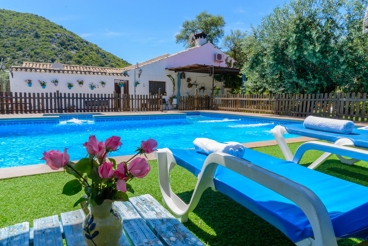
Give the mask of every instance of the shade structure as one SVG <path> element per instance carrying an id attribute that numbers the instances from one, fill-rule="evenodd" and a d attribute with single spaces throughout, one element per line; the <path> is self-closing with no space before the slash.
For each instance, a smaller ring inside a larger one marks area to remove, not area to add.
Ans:
<path id="1" fill-rule="evenodd" d="M 200 64 L 194 64 L 190 65 L 166 68 L 166 70 L 177 72 L 186 72 L 203 73 L 212 74 L 212 72 L 215 74 L 228 74 L 237 75 L 240 73 L 240 69 L 236 68 L 223 67 L 210 65 Z"/>

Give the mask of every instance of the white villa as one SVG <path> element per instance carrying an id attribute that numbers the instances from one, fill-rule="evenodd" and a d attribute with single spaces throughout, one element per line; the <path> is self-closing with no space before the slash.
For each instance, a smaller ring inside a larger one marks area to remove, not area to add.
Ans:
<path id="1" fill-rule="evenodd" d="M 166 54 L 144 62 L 122 68 L 111 68 L 92 66 L 83 66 L 53 63 L 24 62 L 22 66 L 12 66 L 10 69 L 10 88 L 11 92 L 31 93 L 54 92 L 58 91 L 61 93 L 93 93 L 104 94 L 119 93 L 139 95 L 157 94 L 160 90 L 161 94 L 165 94 L 169 97 L 173 95 L 194 95 L 195 89 L 199 89 L 199 95 L 211 95 L 215 86 L 223 90 L 222 83 L 214 80 L 214 74 L 228 73 L 239 74 L 239 69 L 232 67 L 233 60 L 211 43 L 207 42 L 205 33 L 195 34 L 195 45 L 196 46 L 172 55 Z M 42 87 L 40 81 L 46 82 L 46 86 Z M 83 85 L 77 82 L 83 80 Z M 52 83 L 55 79 L 58 83 Z M 27 84 L 30 79 L 31 84 Z"/>

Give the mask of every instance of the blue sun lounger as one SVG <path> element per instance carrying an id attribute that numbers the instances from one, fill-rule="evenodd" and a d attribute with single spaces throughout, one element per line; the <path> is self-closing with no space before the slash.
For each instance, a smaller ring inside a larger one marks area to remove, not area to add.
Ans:
<path id="1" fill-rule="evenodd" d="M 247 148 L 243 159 L 222 153 L 215 153 L 208 155 L 201 154 L 193 150 L 161 149 L 156 152 L 159 166 L 159 175 L 160 187 L 164 201 L 175 216 L 183 222 L 188 219 L 188 213 L 194 210 L 204 190 L 210 187 L 228 196 L 277 228 L 291 240 L 298 245 L 337 245 L 337 238 L 357 237 L 364 239 L 368 238 L 368 187 L 349 182 L 302 166 L 297 163 L 306 151 L 312 149 L 333 152 L 341 152 L 347 156 L 356 155 L 356 149 L 344 146 L 339 150 L 341 146 L 311 141 L 308 145 L 298 150 L 293 161 L 285 161 Z M 198 177 L 198 180 L 189 204 L 184 203 L 172 190 L 170 184 L 170 172 L 178 164 Z M 368 154 L 362 152 L 360 157 Z"/>
<path id="2" fill-rule="evenodd" d="M 292 160 L 293 158 L 292 153 L 283 137 L 283 134 L 287 133 L 314 138 L 331 142 L 336 145 L 343 146 L 353 146 L 368 149 L 368 130 L 364 130 L 359 128 L 354 128 L 351 134 L 347 134 L 337 133 L 325 131 L 310 129 L 304 127 L 302 122 L 298 124 L 292 124 L 283 126 L 279 125 L 274 127 L 271 131 L 273 134 L 286 160 Z M 332 154 L 326 152 L 308 167 L 314 169 L 319 165 Z M 343 156 L 337 153 L 337 155 L 341 162 L 347 164 L 351 165 L 360 159 L 355 158 L 349 159 L 344 158 Z"/>

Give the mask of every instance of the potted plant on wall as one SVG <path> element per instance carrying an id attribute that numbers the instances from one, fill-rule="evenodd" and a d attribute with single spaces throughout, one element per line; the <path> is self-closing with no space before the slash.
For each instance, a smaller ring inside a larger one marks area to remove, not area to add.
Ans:
<path id="1" fill-rule="evenodd" d="M 140 83 L 137 81 L 135 83 L 135 87 L 137 87 Z"/>
<path id="2" fill-rule="evenodd" d="M 56 86 L 58 86 L 58 81 L 59 80 L 55 79 L 50 81 Z"/>
<path id="3" fill-rule="evenodd" d="M 121 81 L 117 82 L 117 83 L 120 88 L 124 87 L 124 82 L 122 81 Z"/>
<path id="4" fill-rule="evenodd" d="M 214 89 L 214 93 L 215 95 L 219 95 L 220 88 L 217 86 L 215 86 Z"/>
<path id="5" fill-rule="evenodd" d="M 69 90 L 74 86 L 73 83 L 69 83 L 71 82 L 67 83 L 67 86 Z"/>
<path id="6" fill-rule="evenodd" d="M 25 81 L 28 85 L 30 88 L 32 85 L 32 80 L 30 79 L 26 79 Z"/>
<path id="7" fill-rule="evenodd" d="M 92 83 L 89 84 L 91 90 L 95 90 L 94 89 L 96 86 Z"/>
<path id="8" fill-rule="evenodd" d="M 48 82 L 39 80 L 38 81 L 43 89 L 47 88 L 46 87 L 46 83 Z"/>
<path id="9" fill-rule="evenodd" d="M 84 82 L 83 80 L 77 80 L 77 82 L 81 88 L 83 86 Z"/>
<path id="10" fill-rule="evenodd" d="M 105 81 L 100 81 L 101 86 L 104 87 L 105 87 L 106 83 Z"/>

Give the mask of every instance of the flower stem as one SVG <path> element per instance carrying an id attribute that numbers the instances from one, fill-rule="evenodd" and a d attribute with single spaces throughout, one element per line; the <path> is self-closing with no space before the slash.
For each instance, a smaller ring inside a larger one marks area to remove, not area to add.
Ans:
<path id="1" fill-rule="evenodd" d="M 139 152 L 137 153 L 133 156 L 127 161 L 124 163 L 129 163 L 129 161 L 130 161 L 138 155 L 141 154 Z"/>
<path id="2" fill-rule="evenodd" d="M 88 182 L 76 169 L 71 166 L 72 165 L 67 164 L 68 168 L 69 167 L 78 174 L 78 177 L 79 175 L 81 179 L 83 179 L 87 186 L 90 187 L 89 183 Z"/>

